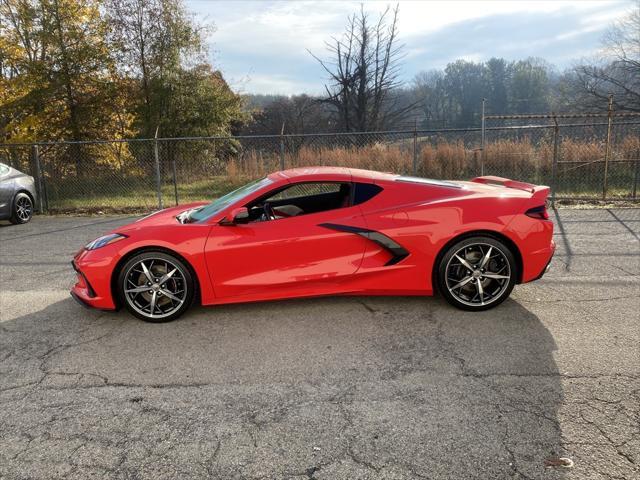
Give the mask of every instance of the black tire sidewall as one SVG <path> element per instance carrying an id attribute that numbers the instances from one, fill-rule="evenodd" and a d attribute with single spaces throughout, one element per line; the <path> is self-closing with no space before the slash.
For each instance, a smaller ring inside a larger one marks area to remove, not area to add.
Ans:
<path id="1" fill-rule="evenodd" d="M 10 222 L 14 224 L 25 224 L 31 221 L 33 214 L 34 206 L 33 201 L 29 195 L 23 192 L 18 192 L 15 196 L 13 200 Z M 31 205 L 31 214 L 27 220 L 21 219 L 17 214 L 17 203 L 20 198 L 27 198 Z"/>
<path id="2" fill-rule="evenodd" d="M 129 312 L 136 317 L 146 322 L 153 323 L 165 323 L 175 320 L 183 314 L 192 304 L 195 297 L 195 290 L 196 286 L 191 269 L 187 266 L 183 260 L 173 255 L 159 251 L 145 251 L 132 257 L 123 264 L 118 273 L 117 279 L 116 290 L 119 304 L 124 305 Z M 148 317 L 134 309 L 127 301 L 123 286 L 126 273 L 134 264 L 147 259 L 157 259 L 170 261 L 179 268 L 181 272 L 184 276 L 187 288 L 187 295 L 184 302 L 180 308 L 167 317 L 159 318 L 152 318 Z"/>
<path id="3" fill-rule="evenodd" d="M 514 255 L 510 248 L 498 239 L 488 236 L 471 236 L 461 240 L 450 247 L 446 251 L 441 257 L 438 265 L 437 286 L 440 292 L 449 303 L 454 306 L 463 310 L 472 311 L 478 311 L 487 310 L 496 307 L 508 298 L 515 285 L 518 274 L 518 270 Z M 446 268 L 449 261 L 457 251 L 466 246 L 480 243 L 487 244 L 499 249 L 504 254 L 508 261 L 511 273 L 511 277 L 506 288 L 498 299 L 486 305 L 471 306 L 461 302 L 453 295 L 449 291 L 446 284 Z"/>

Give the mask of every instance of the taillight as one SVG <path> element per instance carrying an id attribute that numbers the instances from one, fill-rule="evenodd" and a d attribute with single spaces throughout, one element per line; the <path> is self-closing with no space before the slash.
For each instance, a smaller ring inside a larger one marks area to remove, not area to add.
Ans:
<path id="1" fill-rule="evenodd" d="M 548 220 L 549 218 L 548 211 L 547 213 L 546 205 L 542 205 L 530 209 L 525 212 L 525 215 L 530 216 L 528 217 L 544 220 Z"/>

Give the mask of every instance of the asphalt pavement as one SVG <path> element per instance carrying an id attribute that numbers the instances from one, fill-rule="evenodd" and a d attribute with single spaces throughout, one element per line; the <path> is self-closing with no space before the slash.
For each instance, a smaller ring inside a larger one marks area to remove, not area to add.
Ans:
<path id="1" fill-rule="evenodd" d="M 108 478 L 157 479 L 217 478 L 222 479 L 558 479 L 640 479 L 640 209 L 558 210 L 555 216 L 558 251 L 549 273 L 539 282 L 517 286 L 510 299 L 496 309 L 480 313 L 461 312 L 439 298 L 341 297 L 195 308 L 173 324 L 147 324 L 123 312 L 111 313 L 82 309 L 67 293 L 75 278 L 69 261 L 80 246 L 131 217 L 37 217 L 27 226 L 0 225 L 0 479 Z M 560 456 L 571 459 L 574 467 L 544 466 Z"/>

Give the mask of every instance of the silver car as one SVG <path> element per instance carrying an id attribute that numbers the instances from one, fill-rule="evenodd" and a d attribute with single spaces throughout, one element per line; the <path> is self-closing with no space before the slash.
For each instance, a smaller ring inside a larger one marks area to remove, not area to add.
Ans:
<path id="1" fill-rule="evenodd" d="M 0 220 L 9 220 L 15 224 L 23 224 L 29 222 L 32 217 L 36 200 L 36 192 L 34 178 L 4 164 L 0 163 Z"/>

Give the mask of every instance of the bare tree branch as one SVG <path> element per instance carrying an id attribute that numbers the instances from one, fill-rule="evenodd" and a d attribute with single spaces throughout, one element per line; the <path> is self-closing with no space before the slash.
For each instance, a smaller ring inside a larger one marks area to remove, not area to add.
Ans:
<path id="1" fill-rule="evenodd" d="M 389 127 L 389 122 L 401 120 L 412 110 L 404 104 L 400 105 L 390 93 L 400 86 L 399 73 L 399 62 L 402 57 L 402 45 L 398 45 L 398 22 L 399 6 L 393 9 L 387 8 L 373 24 L 363 6 L 357 13 L 349 17 L 344 35 L 339 39 L 333 38 L 326 44 L 331 60 L 323 60 L 311 52 L 311 56 L 318 61 L 329 77 L 329 83 L 325 85 L 326 96 L 322 101 L 335 107 L 339 128 L 344 131 L 361 131 L 383 129 Z"/>

